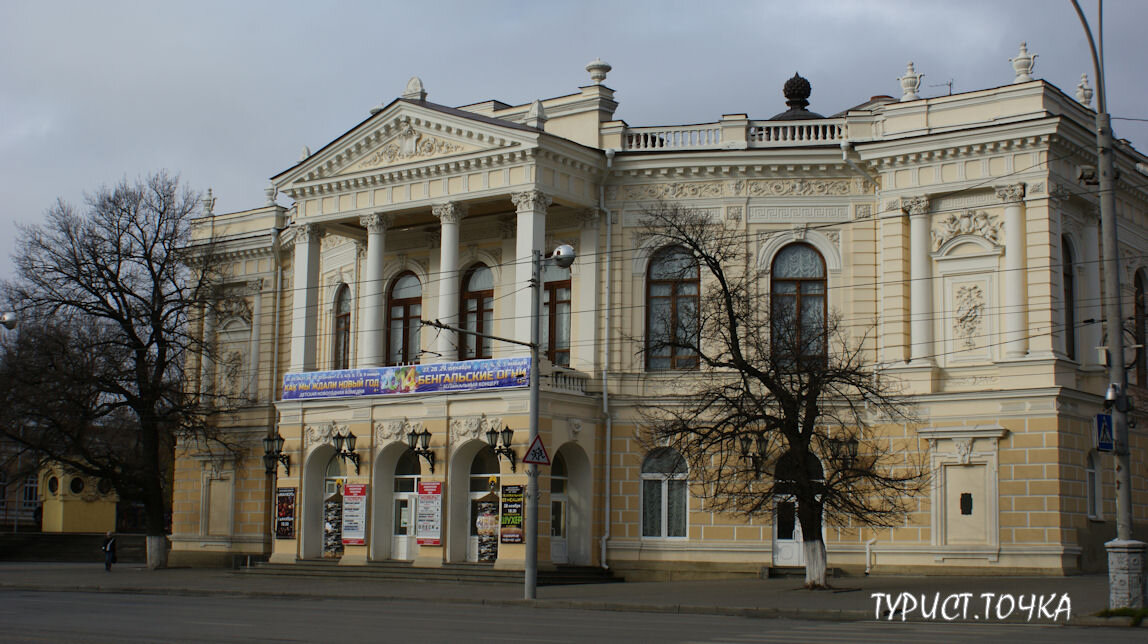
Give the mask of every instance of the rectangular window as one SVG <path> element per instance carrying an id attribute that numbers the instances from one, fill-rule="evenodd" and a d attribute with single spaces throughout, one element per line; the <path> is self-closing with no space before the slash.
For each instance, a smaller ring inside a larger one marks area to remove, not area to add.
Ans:
<path id="1" fill-rule="evenodd" d="M 643 480 L 643 510 L 642 537 L 662 537 L 662 498 L 661 491 L 662 481 L 656 480 Z"/>

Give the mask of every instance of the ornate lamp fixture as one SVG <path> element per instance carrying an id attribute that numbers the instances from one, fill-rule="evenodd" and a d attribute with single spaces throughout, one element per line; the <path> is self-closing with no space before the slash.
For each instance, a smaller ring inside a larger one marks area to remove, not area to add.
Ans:
<path id="1" fill-rule="evenodd" d="M 840 469 L 850 469 L 856 461 L 859 447 L 859 441 L 853 437 L 847 438 L 833 438 L 829 439 L 830 456 Z"/>
<path id="2" fill-rule="evenodd" d="M 355 449 L 357 437 L 348 430 L 346 434 L 336 434 L 333 438 L 338 456 L 345 462 L 349 460 L 354 463 L 356 475 L 360 475 L 360 458 Z"/>
<path id="3" fill-rule="evenodd" d="M 266 474 L 270 475 L 275 473 L 278 464 L 282 463 L 285 468 L 287 476 L 290 476 L 290 462 L 289 455 L 283 453 L 284 438 L 277 432 L 274 437 L 266 437 L 262 439 L 265 451 L 263 458 Z"/>
<path id="4" fill-rule="evenodd" d="M 742 458 L 750 461 L 755 472 L 755 476 L 760 477 L 766 458 L 768 444 L 768 440 L 763 433 L 757 433 L 752 435 L 748 434 L 743 434 L 739 435 L 740 449 Z"/>
<path id="5" fill-rule="evenodd" d="M 504 426 L 504 428 L 500 431 L 491 428 L 485 433 L 488 444 L 494 451 L 497 456 L 504 456 L 510 461 L 512 472 L 516 472 L 516 456 L 511 447 L 514 432 L 508 426 Z M 501 445 L 498 444 L 501 437 Z"/>
<path id="6" fill-rule="evenodd" d="M 435 454 L 433 450 L 429 448 L 431 434 L 429 430 L 425 429 L 421 432 L 417 432 L 412 430 L 407 433 L 406 438 L 409 447 L 416 455 L 420 456 L 428 463 L 431 473 L 434 474 Z"/>

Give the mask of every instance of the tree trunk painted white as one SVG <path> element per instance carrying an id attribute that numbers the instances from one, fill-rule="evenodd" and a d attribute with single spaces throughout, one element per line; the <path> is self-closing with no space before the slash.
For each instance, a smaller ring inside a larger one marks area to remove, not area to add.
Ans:
<path id="1" fill-rule="evenodd" d="M 167 540 L 166 536 L 152 536 L 150 535 L 146 537 L 146 549 L 147 567 L 151 570 L 161 569 L 166 567 L 167 557 Z"/>
<path id="2" fill-rule="evenodd" d="M 819 537 L 814 540 L 809 539 L 803 540 L 803 548 L 805 560 L 805 587 L 810 588 L 823 588 L 827 586 L 826 580 L 827 558 L 825 544 Z"/>

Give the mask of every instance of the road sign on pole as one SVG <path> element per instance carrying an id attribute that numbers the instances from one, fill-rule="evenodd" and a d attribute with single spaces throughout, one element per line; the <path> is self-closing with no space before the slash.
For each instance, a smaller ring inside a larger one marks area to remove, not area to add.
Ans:
<path id="1" fill-rule="evenodd" d="M 550 466 L 551 464 L 550 458 L 540 436 L 536 436 L 530 446 L 523 458 L 523 462 L 529 464 L 543 465 Z"/>
<path id="2" fill-rule="evenodd" d="M 1103 452 L 1110 452 L 1114 451 L 1114 443 L 1113 420 L 1111 414 L 1100 413 L 1096 415 L 1095 422 L 1096 450 Z"/>

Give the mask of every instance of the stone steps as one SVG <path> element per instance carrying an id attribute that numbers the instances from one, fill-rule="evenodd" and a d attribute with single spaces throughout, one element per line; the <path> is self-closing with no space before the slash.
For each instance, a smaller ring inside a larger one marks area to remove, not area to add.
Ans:
<path id="1" fill-rule="evenodd" d="M 518 584 L 523 583 L 523 571 L 494 569 L 490 564 L 464 563 L 448 563 L 436 568 L 415 568 L 408 562 L 389 561 L 385 562 L 373 562 L 360 566 L 342 566 L 330 561 L 299 561 L 293 564 L 280 564 L 262 563 L 242 570 L 243 574 L 300 577 L 334 577 L 352 579 L 363 579 Z M 538 574 L 538 585 L 558 585 L 619 582 L 624 580 L 601 568 L 586 566 L 559 566 L 551 570 L 540 570 Z"/>

